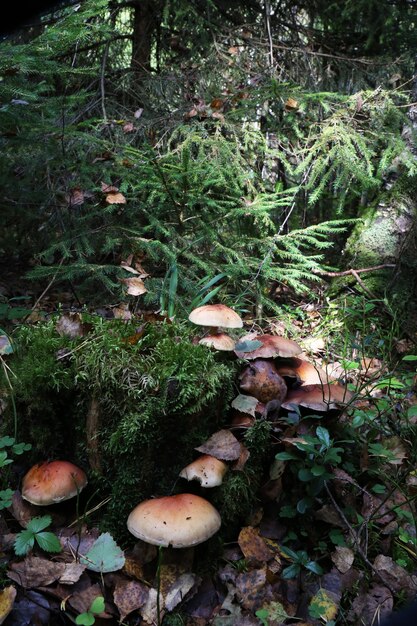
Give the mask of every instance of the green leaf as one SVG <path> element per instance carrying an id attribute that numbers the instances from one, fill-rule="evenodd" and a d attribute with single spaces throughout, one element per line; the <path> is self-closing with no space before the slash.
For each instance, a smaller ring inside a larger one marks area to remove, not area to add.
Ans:
<path id="1" fill-rule="evenodd" d="M 414 406 L 410 406 L 407 411 L 407 416 L 408 418 L 415 417 L 417 416 L 417 405 L 412 405 Z"/>
<path id="2" fill-rule="evenodd" d="M 312 480 L 313 476 L 312 472 L 309 469 L 305 468 L 301 468 L 298 473 L 298 477 L 300 481 L 307 482 Z"/>
<path id="3" fill-rule="evenodd" d="M 281 452 L 276 455 L 275 458 L 279 460 L 299 460 L 299 457 L 293 453 L 287 452 Z"/>
<path id="4" fill-rule="evenodd" d="M 40 548 L 48 552 L 56 553 L 61 552 L 62 548 L 58 538 L 54 533 L 50 532 L 41 532 L 35 534 L 35 538 Z"/>
<path id="5" fill-rule="evenodd" d="M 235 350 L 239 352 L 252 352 L 259 348 L 264 344 L 258 340 L 243 340 L 245 341 L 238 342 L 235 347 Z"/>
<path id="6" fill-rule="evenodd" d="M 123 552 L 109 533 L 103 533 L 95 542 L 92 547 L 85 556 L 80 559 L 80 562 L 85 565 L 92 571 L 104 573 L 116 571 L 124 567 L 125 559 Z"/>
<path id="7" fill-rule="evenodd" d="M 15 440 L 13 437 L 5 436 L 1 438 L 0 439 L 0 448 L 8 447 L 12 446 L 15 442 Z"/>
<path id="8" fill-rule="evenodd" d="M 12 504 L 12 499 L 14 492 L 14 491 L 10 489 L 8 489 L 0 491 L 0 510 L 7 508 Z"/>
<path id="9" fill-rule="evenodd" d="M 104 612 L 105 608 L 105 604 L 104 597 L 102 596 L 97 596 L 93 601 L 91 605 L 89 610 L 93 613 L 100 614 L 98 613 Z"/>
<path id="10" fill-rule="evenodd" d="M 386 492 L 386 486 L 382 484 L 375 484 L 372 488 L 371 490 L 375 493 L 378 494 L 382 494 Z"/>
<path id="11" fill-rule="evenodd" d="M 324 474 L 326 470 L 326 468 L 322 465 L 313 465 L 311 468 L 311 472 L 315 477 L 320 476 Z"/>
<path id="12" fill-rule="evenodd" d="M 316 429 L 316 435 L 320 442 L 327 447 L 331 446 L 330 445 L 330 437 L 329 433 L 327 429 L 319 425 Z"/>
<path id="13" fill-rule="evenodd" d="M 8 453 L 5 451 L 1 451 L 0 454 L 0 468 L 1 468 L 13 462 L 11 458 L 10 460 L 8 457 Z"/>
<path id="14" fill-rule="evenodd" d="M 50 525 L 52 520 L 50 515 L 44 515 L 46 516 L 32 518 L 27 525 L 27 530 L 31 531 L 32 533 L 36 533 L 42 531 Z"/>
<path id="15" fill-rule="evenodd" d="M 405 361 L 417 361 L 417 355 L 405 355 L 402 360 Z"/>
<path id="16" fill-rule="evenodd" d="M 282 571 L 282 577 L 285 579 L 290 579 L 296 577 L 300 572 L 300 566 L 297 562 L 287 567 Z"/>
<path id="17" fill-rule="evenodd" d="M 34 533 L 25 529 L 18 534 L 15 540 L 14 545 L 15 554 L 18 556 L 22 556 L 27 554 L 34 546 Z"/>
<path id="18" fill-rule="evenodd" d="M 85 612 L 83 613 L 78 615 L 75 620 L 75 624 L 79 626 L 92 626 L 95 622 L 95 618 L 93 614 L 89 612 Z"/>
<path id="19" fill-rule="evenodd" d="M 32 447 L 31 444 L 19 443 L 18 444 L 14 444 L 12 447 L 12 451 L 17 455 L 21 455 L 23 452 L 31 450 Z"/>
<path id="20" fill-rule="evenodd" d="M 334 545 L 339 546 L 346 546 L 346 542 L 342 532 L 338 529 L 332 529 L 329 533 L 330 540 L 331 540 Z"/>
<path id="21" fill-rule="evenodd" d="M 318 575 L 322 575 L 324 573 L 323 569 L 319 564 L 314 561 L 309 561 L 305 566 L 308 570 Z"/>

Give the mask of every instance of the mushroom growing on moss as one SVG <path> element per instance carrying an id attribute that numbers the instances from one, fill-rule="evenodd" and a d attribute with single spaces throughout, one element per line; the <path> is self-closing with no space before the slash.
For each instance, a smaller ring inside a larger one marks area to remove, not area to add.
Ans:
<path id="1" fill-rule="evenodd" d="M 87 477 L 83 470 L 79 468 L 71 462 L 55 460 L 56 461 L 45 462 L 37 464 L 31 468 L 23 478 L 22 487 L 22 497 L 32 504 L 40 506 L 46 506 L 64 501 L 77 495 L 87 484 Z"/>
<path id="2" fill-rule="evenodd" d="M 224 476 L 228 468 L 227 464 L 211 455 L 206 454 L 201 456 L 188 465 L 180 472 L 179 476 L 189 481 L 193 480 L 197 480 L 201 483 L 202 487 L 209 488 L 217 486 L 221 484 Z"/>
<path id="3" fill-rule="evenodd" d="M 188 318 L 192 323 L 210 328 L 210 334 L 200 340 L 199 344 L 211 346 L 218 350 L 233 351 L 235 346 L 233 339 L 226 334 L 219 331 L 220 328 L 242 328 L 243 322 L 239 315 L 230 308 L 222 304 L 215 304 L 202 306 L 195 309 L 191 312 Z"/>
<path id="4" fill-rule="evenodd" d="M 219 530 L 221 523 L 220 513 L 205 499 L 193 494 L 178 494 L 171 496 L 167 496 L 144 501 L 135 507 L 128 517 L 127 526 L 129 531 L 136 537 L 150 544 L 164 547 L 183 548 L 197 545 L 207 540 Z"/>

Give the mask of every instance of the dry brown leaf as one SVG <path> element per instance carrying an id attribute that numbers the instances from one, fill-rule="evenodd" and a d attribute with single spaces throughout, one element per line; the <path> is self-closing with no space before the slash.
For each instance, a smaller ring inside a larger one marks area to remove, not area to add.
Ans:
<path id="1" fill-rule="evenodd" d="M 26 589 L 42 586 L 47 586 L 58 580 L 64 572 L 66 567 L 65 563 L 58 563 L 39 557 L 29 556 L 22 561 L 15 563 L 11 563 L 8 573 L 8 577 L 15 582 Z"/>
<path id="2" fill-rule="evenodd" d="M 61 315 L 56 324 L 55 328 L 60 336 L 66 336 L 72 339 L 85 336 L 91 329 L 91 324 L 87 324 L 82 322 L 82 318 L 80 314 L 75 312 L 71 312 L 66 314 Z"/>
<path id="3" fill-rule="evenodd" d="M 391 613 L 393 606 L 393 598 L 389 589 L 381 585 L 373 585 L 369 591 L 360 593 L 354 599 L 347 619 L 355 624 L 378 624 Z"/>
<path id="4" fill-rule="evenodd" d="M 119 191 L 119 188 L 115 186 L 107 184 L 108 183 L 101 182 L 101 188 L 102 192 L 107 194 L 110 193 L 115 193 Z"/>
<path id="5" fill-rule="evenodd" d="M 120 613 L 120 621 L 124 621 L 125 617 L 145 604 L 149 593 L 148 587 L 140 582 L 124 580 L 118 581 L 114 590 L 113 600 Z"/>
<path id="6" fill-rule="evenodd" d="M 70 207 L 78 206 L 84 203 L 85 197 L 84 191 L 79 188 L 73 188 L 66 197 L 68 203 Z"/>
<path id="7" fill-rule="evenodd" d="M 201 446 L 194 448 L 198 451 L 215 457 L 221 460 L 229 461 L 239 459 L 241 452 L 241 447 L 240 443 L 229 430 L 224 429 L 215 433 L 204 443 Z"/>
<path id="8" fill-rule="evenodd" d="M 286 111 L 294 111 L 298 110 L 299 106 L 299 105 L 298 101 L 291 97 L 287 99 L 284 106 Z"/>
<path id="9" fill-rule="evenodd" d="M 391 436 L 393 437 L 385 438 L 381 439 L 381 444 L 391 452 L 395 457 L 387 460 L 387 463 L 394 465 L 401 465 L 408 455 L 407 449 L 403 439 L 398 436 Z"/>
<path id="10" fill-rule="evenodd" d="M 68 603 L 76 612 L 81 613 L 88 611 L 93 601 L 98 597 L 104 595 L 99 584 L 93 584 L 80 591 L 74 592 L 68 600 Z M 105 613 L 99 615 L 103 616 L 110 616 Z"/>
<path id="11" fill-rule="evenodd" d="M 129 295 L 138 296 L 148 292 L 142 279 L 138 277 L 132 277 L 134 278 L 120 279 L 128 287 L 127 292 Z"/>
<path id="12" fill-rule="evenodd" d="M 107 194 L 105 200 L 107 204 L 126 204 L 126 201 L 127 202 L 125 197 L 122 193 L 118 192 L 114 192 Z"/>
<path id="13" fill-rule="evenodd" d="M 250 456 L 250 452 L 249 451 L 243 443 L 240 444 L 241 448 L 241 449 L 239 457 L 236 461 L 231 467 L 232 471 L 241 471 L 245 468 L 244 467 Z"/>
<path id="14" fill-rule="evenodd" d="M 274 557 L 274 553 L 272 551 L 267 545 L 264 539 L 259 534 L 259 529 L 249 526 L 242 528 L 239 534 L 238 543 L 244 556 L 248 561 L 250 565 L 257 566 L 261 565 Z"/>
<path id="15" fill-rule="evenodd" d="M 76 583 L 79 579 L 86 568 L 86 566 L 76 562 L 71 563 L 66 563 L 64 571 L 60 577 L 58 581 L 62 584 L 68 585 Z"/>
<path id="16" fill-rule="evenodd" d="M 129 310 L 129 304 L 125 303 L 121 303 L 118 307 L 114 307 L 113 310 L 113 314 L 115 319 L 121 319 L 126 321 L 132 319 L 132 314 Z"/>
<path id="17" fill-rule="evenodd" d="M 405 593 L 409 597 L 415 595 L 417 590 L 417 577 L 410 574 L 403 568 L 393 561 L 392 557 L 380 554 L 374 560 L 373 566 L 385 583 L 395 593 L 401 592 Z"/>
<path id="18" fill-rule="evenodd" d="M 256 397 L 240 394 L 231 402 L 231 407 L 242 413 L 245 413 L 255 418 L 255 413 L 258 405 L 258 401 Z"/>
<path id="19" fill-rule="evenodd" d="M 211 101 L 210 106 L 213 109 L 221 109 L 224 105 L 224 100 L 223 100 L 219 98 L 216 98 Z"/>
<path id="20" fill-rule="evenodd" d="M 341 546 L 336 546 L 335 551 L 331 554 L 331 558 L 337 569 L 342 573 L 346 573 L 351 567 L 353 563 L 354 559 L 354 552 L 350 548 Z"/>
<path id="21" fill-rule="evenodd" d="M 263 604 L 267 590 L 266 565 L 262 568 L 239 574 L 236 580 L 236 589 L 238 598 L 243 608 L 253 611 Z"/>
<path id="22" fill-rule="evenodd" d="M 12 610 L 17 592 L 14 586 L 8 586 L 3 589 L 0 593 L 0 625 L 3 624 L 6 618 Z"/>

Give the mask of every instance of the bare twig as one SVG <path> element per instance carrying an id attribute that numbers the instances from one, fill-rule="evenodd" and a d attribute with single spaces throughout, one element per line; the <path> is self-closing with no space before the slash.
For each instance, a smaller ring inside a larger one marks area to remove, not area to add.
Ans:
<path id="1" fill-rule="evenodd" d="M 395 595 L 395 593 L 387 581 L 383 578 L 378 570 L 372 565 L 363 549 L 362 549 L 358 535 L 354 529 L 337 503 L 333 495 L 328 486 L 327 482 L 325 482 L 324 485 L 326 491 L 335 509 L 349 531 L 349 532 L 354 543 L 354 548 L 359 554 L 366 564 L 371 570 L 377 578 L 383 582 L 385 586 L 389 589 L 392 594 Z"/>
<path id="2" fill-rule="evenodd" d="M 355 276 L 355 274 L 363 273 L 377 270 L 387 268 L 393 268 L 397 266 L 394 264 L 383 264 L 375 266 L 366 268 L 356 269 L 357 270 L 350 269 L 345 271 L 337 272 L 329 272 L 322 270 L 314 270 L 314 273 L 325 276 L 333 277 L 337 277 L 346 276 L 350 274 Z"/>
<path id="3" fill-rule="evenodd" d="M 49 290 L 54 282 L 64 261 L 64 258 L 62 258 L 58 265 L 58 267 L 51 280 L 47 286 L 36 301 L 31 310 L 34 311 L 37 307 L 39 303 Z"/>

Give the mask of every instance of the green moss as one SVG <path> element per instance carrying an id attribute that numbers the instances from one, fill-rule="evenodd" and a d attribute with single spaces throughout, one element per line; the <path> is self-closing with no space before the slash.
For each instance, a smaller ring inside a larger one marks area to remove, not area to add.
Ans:
<path id="1" fill-rule="evenodd" d="M 17 351 L 9 363 L 15 374 L 15 395 L 19 410 L 19 438 L 32 444 L 34 449 L 28 463 L 45 458 L 62 457 L 83 465 L 89 471 L 91 493 L 97 491 L 96 499 L 111 496 L 111 502 L 99 514 L 104 527 L 120 535 L 124 532 L 126 518 L 131 508 L 141 500 L 152 495 L 170 493 L 174 487 L 180 470 L 193 458 L 194 447 L 209 437 L 225 421 L 237 368 L 234 362 L 226 362 L 221 354 L 192 343 L 192 329 L 186 324 L 153 323 L 146 326 L 143 335 L 135 335 L 136 325 L 94 318 L 92 331 L 85 337 L 72 341 L 57 335 L 54 320 L 38 326 L 22 328 L 15 336 Z M 97 425 L 93 433 L 86 436 L 87 417 L 92 398 L 97 402 Z M 67 351 L 66 357 L 57 360 L 57 352 L 63 348 Z M 6 433 L 11 425 L 11 415 L 3 426 Z"/>

